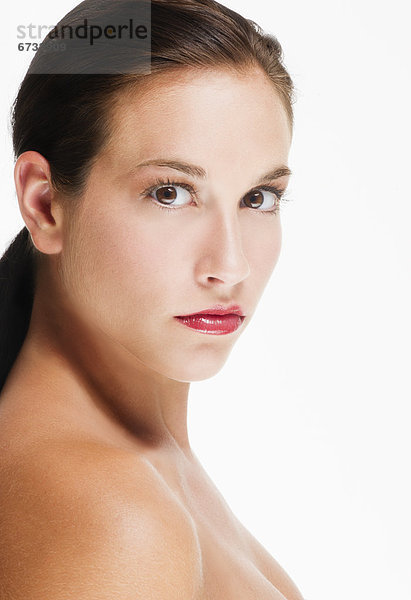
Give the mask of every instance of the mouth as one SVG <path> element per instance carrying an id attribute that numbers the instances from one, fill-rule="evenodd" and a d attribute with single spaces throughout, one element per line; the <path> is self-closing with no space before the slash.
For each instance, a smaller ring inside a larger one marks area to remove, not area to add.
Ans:
<path id="1" fill-rule="evenodd" d="M 240 307 L 236 305 L 225 308 L 221 304 L 208 309 L 187 315 L 173 317 L 184 325 L 198 332 L 207 334 L 218 335 L 223 335 L 232 333 L 240 327 L 245 318 Z"/>

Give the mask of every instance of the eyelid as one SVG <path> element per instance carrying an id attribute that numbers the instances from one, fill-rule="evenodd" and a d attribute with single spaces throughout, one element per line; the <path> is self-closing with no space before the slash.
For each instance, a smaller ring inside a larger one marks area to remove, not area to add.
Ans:
<path id="1" fill-rule="evenodd" d="M 253 188 L 248 192 L 246 193 L 249 193 L 255 190 L 264 190 L 272 192 L 276 194 L 279 198 L 286 192 L 286 188 L 282 188 L 275 185 L 269 185 L 265 184 L 263 185 L 257 186 Z"/>
<path id="2" fill-rule="evenodd" d="M 198 189 L 191 184 L 183 181 L 176 181 L 169 178 L 164 179 L 160 178 L 156 178 L 153 184 L 151 185 L 142 192 L 143 195 L 153 192 L 157 187 L 166 186 L 178 186 L 182 187 L 186 189 L 192 193 L 194 197 L 197 197 L 199 193 Z M 244 196 L 253 191 L 258 190 L 264 190 L 269 191 L 275 193 L 280 197 L 286 192 L 286 187 L 278 186 L 273 183 L 267 182 L 263 184 L 254 186 L 247 191 Z"/>
<path id="3" fill-rule="evenodd" d="M 168 179 L 170 178 L 165 179 L 157 178 L 152 185 L 151 185 L 142 192 L 143 197 L 144 196 L 151 193 L 158 188 L 170 186 L 174 187 L 175 186 L 181 187 L 192 193 L 195 198 L 198 196 L 198 190 L 192 185 L 188 183 L 180 181 L 175 181 Z"/>

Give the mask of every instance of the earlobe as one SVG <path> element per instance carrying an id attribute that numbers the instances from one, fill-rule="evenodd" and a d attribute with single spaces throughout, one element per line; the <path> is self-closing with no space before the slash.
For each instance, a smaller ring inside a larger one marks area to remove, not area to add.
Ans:
<path id="1" fill-rule="evenodd" d="M 35 151 L 26 151 L 19 156 L 15 164 L 14 177 L 19 206 L 22 217 L 30 234 L 34 245 L 41 252 L 48 254 L 54 254 L 61 252 L 62 232 L 62 211 L 55 201 L 56 192 L 52 186 L 49 163 L 41 154 Z"/>

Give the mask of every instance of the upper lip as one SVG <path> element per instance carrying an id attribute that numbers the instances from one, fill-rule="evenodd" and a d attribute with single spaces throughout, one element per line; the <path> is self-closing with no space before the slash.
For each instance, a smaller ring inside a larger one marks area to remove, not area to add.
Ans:
<path id="1" fill-rule="evenodd" d="M 220 315 L 234 314 L 238 315 L 242 317 L 245 316 L 241 308 L 238 304 L 232 304 L 228 306 L 225 306 L 221 304 L 216 304 L 209 308 L 185 315 L 180 316 L 190 316 L 199 314 Z"/>

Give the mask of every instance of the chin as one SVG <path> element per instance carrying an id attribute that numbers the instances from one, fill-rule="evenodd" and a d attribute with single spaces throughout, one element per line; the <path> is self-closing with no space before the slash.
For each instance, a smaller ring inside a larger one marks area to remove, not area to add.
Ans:
<path id="1" fill-rule="evenodd" d="M 223 367 L 228 357 L 228 354 L 222 360 L 221 357 L 217 360 L 216 358 L 207 360 L 206 358 L 201 357 L 200 354 L 196 357 L 191 359 L 189 364 L 182 365 L 180 369 L 176 368 L 164 374 L 174 380 L 187 383 L 206 380 L 216 375 Z"/>

